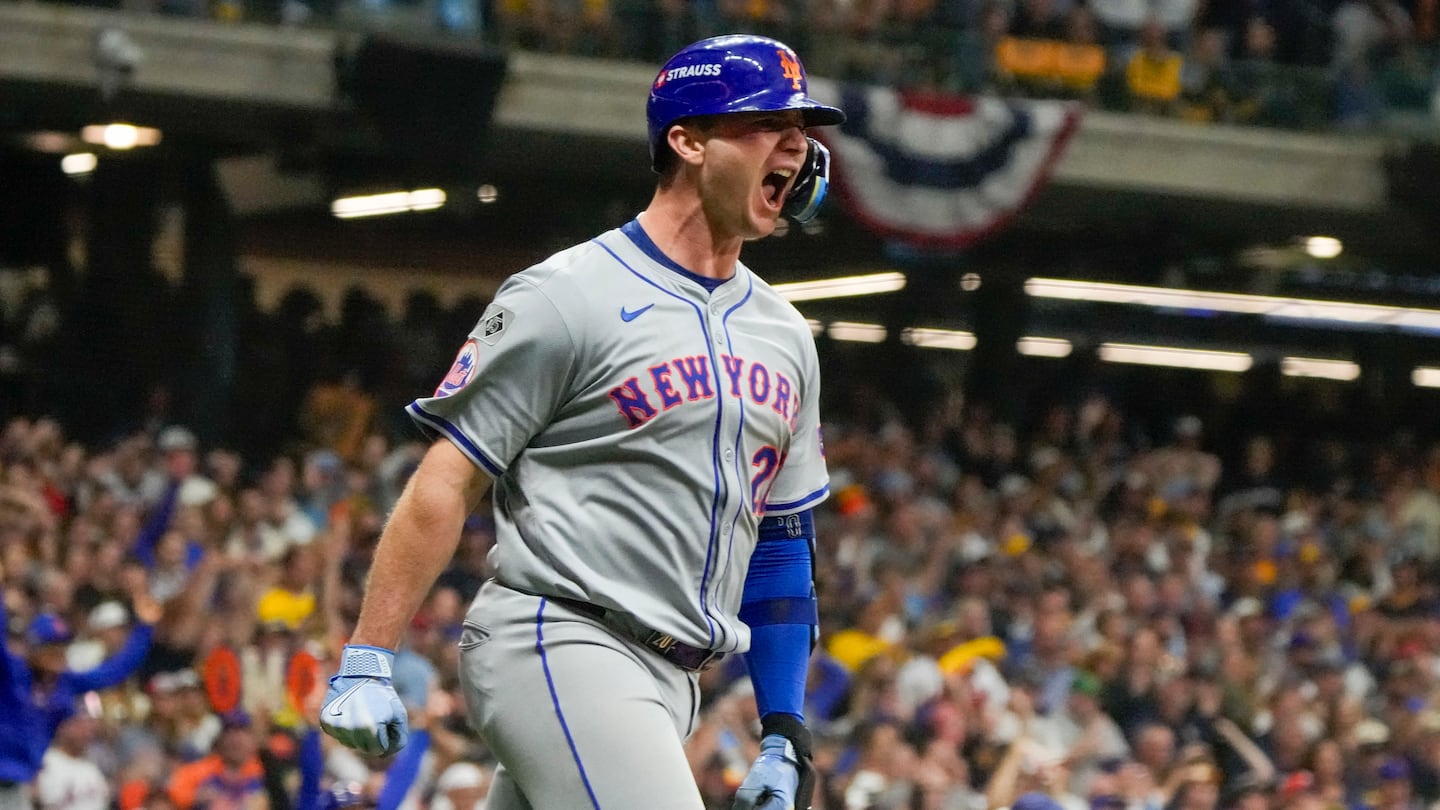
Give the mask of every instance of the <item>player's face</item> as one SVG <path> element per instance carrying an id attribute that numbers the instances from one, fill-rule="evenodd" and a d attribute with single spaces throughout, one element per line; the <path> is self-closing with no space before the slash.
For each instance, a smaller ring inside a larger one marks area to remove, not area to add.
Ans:
<path id="1" fill-rule="evenodd" d="M 806 153 L 803 118 L 798 110 L 718 116 L 708 125 L 704 168 L 701 181 L 702 204 L 712 227 L 722 235 L 754 239 L 768 235 L 772 232 Z"/>

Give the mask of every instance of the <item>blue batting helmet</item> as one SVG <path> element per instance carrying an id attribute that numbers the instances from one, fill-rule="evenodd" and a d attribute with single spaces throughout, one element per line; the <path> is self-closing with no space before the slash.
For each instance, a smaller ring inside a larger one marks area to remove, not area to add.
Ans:
<path id="1" fill-rule="evenodd" d="M 800 109 L 807 127 L 844 123 L 844 112 L 809 98 L 805 72 L 795 52 L 785 44 L 766 37 L 736 34 L 709 38 L 685 47 L 666 62 L 654 81 L 647 105 L 647 114 L 652 165 L 659 172 L 669 151 L 664 142 L 670 126 L 683 119 L 693 116 Z"/>

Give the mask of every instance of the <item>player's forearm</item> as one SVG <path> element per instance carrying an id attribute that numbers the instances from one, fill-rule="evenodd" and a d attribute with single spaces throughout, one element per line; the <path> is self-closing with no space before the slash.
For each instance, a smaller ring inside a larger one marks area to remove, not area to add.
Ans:
<path id="1" fill-rule="evenodd" d="M 409 481 L 384 529 L 371 566 L 360 616 L 349 643 L 395 649 L 405 628 L 433 584 L 456 550 L 464 521 L 490 482 L 447 444 L 434 447 Z"/>
<path id="2" fill-rule="evenodd" d="M 440 492 L 422 486 L 410 488 L 397 504 L 377 547 L 368 578 L 362 610 L 350 643 L 376 646 L 392 649 L 396 648 L 406 623 L 412 618 L 434 581 L 454 554 L 466 512 L 461 498 L 456 493 Z"/>

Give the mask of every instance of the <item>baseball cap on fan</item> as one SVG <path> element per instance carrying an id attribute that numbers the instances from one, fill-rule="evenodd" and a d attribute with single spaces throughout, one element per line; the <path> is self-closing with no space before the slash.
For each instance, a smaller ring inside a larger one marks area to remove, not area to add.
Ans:
<path id="1" fill-rule="evenodd" d="M 129 622 L 129 614 L 127 609 L 117 601 L 107 601 L 96 606 L 88 615 L 86 625 L 88 631 L 95 633 L 126 626 Z"/>
<path id="2" fill-rule="evenodd" d="M 193 451 L 197 448 L 198 443 L 193 433 L 184 427 L 176 425 L 163 429 L 157 439 L 157 446 L 162 452 Z"/>

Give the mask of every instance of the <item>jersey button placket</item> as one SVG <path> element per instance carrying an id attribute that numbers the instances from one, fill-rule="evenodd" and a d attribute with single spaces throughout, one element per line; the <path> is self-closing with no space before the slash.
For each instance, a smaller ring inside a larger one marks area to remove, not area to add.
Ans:
<path id="1" fill-rule="evenodd" d="M 720 304 L 712 302 L 709 307 L 709 311 L 711 315 L 709 321 L 712 331 L 714 345 L 719 346 L 724 346 L 724 336 L 723 323 L 721 317 L 721 308 Z"/>

